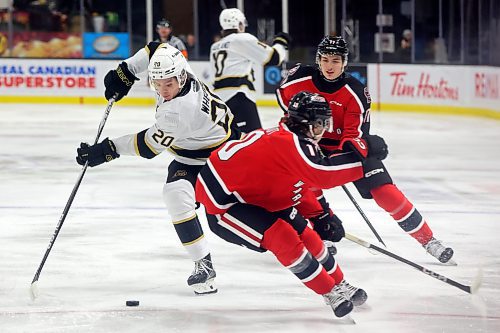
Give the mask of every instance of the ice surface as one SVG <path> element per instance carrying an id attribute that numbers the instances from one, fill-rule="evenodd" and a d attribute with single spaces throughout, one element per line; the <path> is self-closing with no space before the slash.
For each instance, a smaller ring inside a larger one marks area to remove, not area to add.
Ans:
<path id="1" fill-rule="evenodd" d="M 105 106 L 28 105 L 0 104 L 0 332 L 399 332 L 500 332 L 500 157 L 498 147 L 500 140 L 500 121 L 473 118 L 390 113 L 373 113 L 372 132 L 384 135 L 391 150 L 386 164 L 397 184 L 427 219 L 436 236 L 455 249 L 456 267 L 444 266 L 431 257 L 411 238 L 403 233 L 392 219 L 372 202 L 361 199 L 353 186 L 349 188 L 388 246 L 389 250 L 461 283 L 471 284 L 480 266 L 484 271 L 483 284 L 477 295 L 472 296 L 381 254 L 375 255 L 346 239 L 340 243 L 337 257 L 349 282 L 365 289 L 369 296 L 367 304 L 353 311 L 355 325 L 336 319 L 321 298 L 306 288 L 269 253 L 259 254 L 227 243 L 213 235 L 203 221 L 217 272 L 218 294 L 196 297 L 185 282 L 194 266 L 180 244 L 162 201 L 162 188 L 170 158 L 165 154 L 152 160 L 124 157 L 105 165 L 88 170 L 39 280 L 40 297 L 33 302 L 29 296 L 30 284 L 81 169 L 74 160 L 76 147 L 82 140 L 92 142 Z M 151 125 L 154 120 L 153 108 L 129 108 L 117 104 L 113 108 L 101 138 L 137 132 Z M 378 245 L 374 237 L 341 189 L 333 189 L 325 193 L 349 232 Z M 280 115 L 279 110 L 262 108 L 262 117 L 266 128 L 275 125 Z M 140 300 L 140 307 L 125 307 L 126 300 Z"/>

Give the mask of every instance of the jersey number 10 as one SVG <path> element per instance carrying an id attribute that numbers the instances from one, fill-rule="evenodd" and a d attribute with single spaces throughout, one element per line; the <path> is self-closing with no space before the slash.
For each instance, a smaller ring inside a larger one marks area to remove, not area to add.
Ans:
<path id="1" fill-rule="evenodd" d="M 215 73 L 215 77 L 219 77 L 222 75 L 224 67 L 224 63 L 227 57 L 227 52 L 223 50 L 223 51 L 216 52 L 213 56 L 214 59 L 216 72 Z"/>

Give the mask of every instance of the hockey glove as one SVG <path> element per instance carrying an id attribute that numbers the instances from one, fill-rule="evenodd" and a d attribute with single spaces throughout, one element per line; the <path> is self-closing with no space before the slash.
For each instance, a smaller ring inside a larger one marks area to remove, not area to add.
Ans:
<path id="1" fill-rule="evenodd" d="M 345 231 L 343 227 L 340 219 L 329 210 L 316 217 L 310 219 L 314 224 L 313 228 L 319 235 L 322 240 L 326 240 L 334 242 L 339 242 L 345 235 Z"/>
<path id="2" fill-rule="evenodd" d="M 128 94 L 135 80 L 140 80 L 132 74 L 128 68 L 127 63 L 123 62 L 119 64 L 116 70 L 110 70 L 104 78 L 105 92 L 105 98 L 108 100 L 115 97 L 115 101 L 118 101 Z"/>
<path id="3" fill-rule="evenodd" d="M 368 157 L 374 158 L 380 160 L 384 160 L 388 155 L 388 147 L 384 139 L 381 137 L 377 135 L 369 135 L 365 137 L 365 138 L 368 145 Z"/>
<path id="4" fill-rule="evenodd" d="M 308 224 L 307 220 L 301 215 L 295 207 L 291 207 L 284 210 L 275 213 L 278 218 L 280 218 L 288 223 L 296 230 L 299 235 L 301 235 Z"/>
<path id="5" fill-rule="evenodd" d="M 367 135 L 363 138 L 346 138 L 341 141 L 340 146 L 343 151 L 352 151 L 356 153 L 362 160 L 368 157 L 371 157 L 377 159 L 382 160 L 386 158 L 388 154 L 388 148 L 383 138 L 377 135 Z"/>
<path id="6" fill-rule="evenodd" d="M 339 145 L 343 152 L 344 151 L 352 151 L 356 153 L 361 159 L 365 159 L 368 155 L 368 146 L 365 140 L 361 138 L 344 138 Z"/>
<path id="7" fill-rule="evenodd" d="M 291 38 L 289 34 L 285 32 L 280 32 L 274 36 L 272 44 L 279 44 L 283 45 L 286 50 L 288 50 L 290 44 L 292 39 Z"/>
<path id="8" fill-rule="evenodd" d="M 77 150 L 77 155 L 76 160 L 78 164 L 83 165 L 88 161 L 90 168 L 112 160 L 118 158 L 120 155 L 116 152 L 116 148 L 113 142 L 107 138 L 101 142 L 91 146 L 86 143 L 81 143 L 79 148 Z"/>

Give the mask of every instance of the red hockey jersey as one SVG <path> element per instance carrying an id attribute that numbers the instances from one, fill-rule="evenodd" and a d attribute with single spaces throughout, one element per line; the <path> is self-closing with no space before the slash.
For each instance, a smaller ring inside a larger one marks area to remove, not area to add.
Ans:
<path id="1" fill-rule="evenodd" d="M 335 81 L 331 82 L 325 80 L 321 75 L 319 69 L 315 66 L 306 66 L 298 64 L 297 66 L 289 70 L 288 76 L 285 78 L 276 92 L 278 102 L 281 108 L 286 112 L 289 102 L 294 95 L 301 91 L 305 91 L 318 93 L 326 98 L 332 110 L 333 126 L 333 133 L 326 132 L 319 144 L 330 151 L 332 151 L 339 148 L 339 144 L 346 138 L 360 138 L 365 134 L 369 134 L 370 116 L 370 106 L 371 100 L 367 88 L 356 79 L 345 73 Z"/>
<path id="2" fill-rule="evenodd" d="M 310 188 L 330 188 L 360 179 L 363 175 L 362 165 L 358 156 L 353 153 L 344 153 L 325 157 L 315 142 L 307 138 L 293 133 L 282 123 L 279 127 L 266 130 L 258 130 L 251 132 L 242 140 L 228 142 L 212 153 L 206 165 L 199 174 L 196 186 L 196 200 L 204 205 L 208 214 L 221 214 L 234 204 L 240 202 L 262 207 L 269 211 L 278 211 L 300 204 L 299 212 L 306 217 L 318 215 L 323 210 Z"/>

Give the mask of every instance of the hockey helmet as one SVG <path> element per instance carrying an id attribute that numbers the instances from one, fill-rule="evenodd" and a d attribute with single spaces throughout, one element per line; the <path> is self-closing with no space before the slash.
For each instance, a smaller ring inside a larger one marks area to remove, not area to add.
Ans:
<path id="1" fill-rule="evenodd" d="M 317 63 L 319 63 L 321 56 L 330 55 L 340 55 L 346 65 L 347 61 L 347 57 L 349 52 L 347 43 L 342 37 L 334 36 L 325 36 L 319 44 L 317 48 L 316 59 Z"/>
<path id="2" fill-rule="evenodd" d="M 246 18 L 244 14 L 237 8 L 228 8 L 223 10 L 220 14 L 219 19 L 220 24 L 223 30 L 235 29 L 241 32 L 245 30 L 242 28 L 248 26 Z"/>
<path id="3" fill-rule="evenodd" d="M 292 97 L 288 107 L 288 117 L 293 124 L 302 125 L 307 125 L 307 128 L 321 126 L 328 131 L 332 131 L 332 113 L 328 103 L 324 97 L 318 94 L 305 91 L 301 91 Z"/>
<path id="4" fill-rule="evenodd" d="M 156 25 L 157 28 L 172 28 L 171 23 L 170 25 L 170 21 L 167 20 L 163 18 L 164 19 L 159 20 Z"/>
<path id="5" fill-rule="evenodd" d="M 176 77 L 180 87 L 181 89 L 187 81 L 187 62 L 180 50 L 168 45 L 164 44 L 157 48 L 150 60 L 148 67 L 148 73 L 151 80 L 164 79 Z"/>

